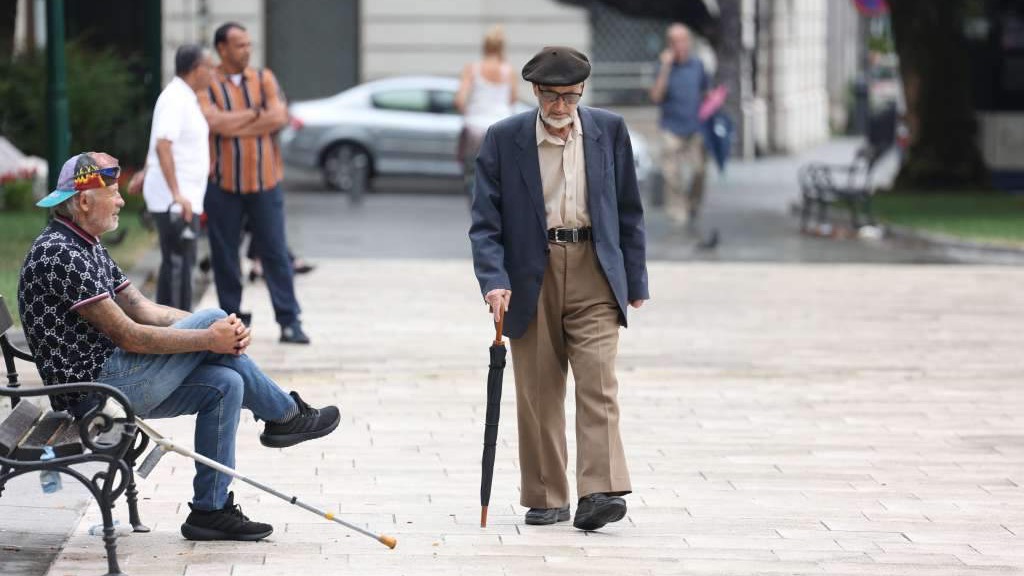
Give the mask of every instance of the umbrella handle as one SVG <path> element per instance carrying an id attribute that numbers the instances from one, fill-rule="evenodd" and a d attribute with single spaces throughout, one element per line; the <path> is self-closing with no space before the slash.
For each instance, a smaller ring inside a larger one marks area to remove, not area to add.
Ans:
<path id="1" fill-rule="evenodd" d="M 496 331 L 494 342 L 494 345 L 504 346 L 503 337 L 503 328 L 504 318 L 505 312 L 503 308 L 499 306 L 498 321 L 495 323 Z"/>

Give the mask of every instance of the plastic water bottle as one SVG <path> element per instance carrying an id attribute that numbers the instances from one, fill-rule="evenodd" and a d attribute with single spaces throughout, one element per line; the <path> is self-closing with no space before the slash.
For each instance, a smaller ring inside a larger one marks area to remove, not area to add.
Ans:
<path id="1" fill-rule="evenodd" d="M 62 489 L 62 482 L 59 472 L 52 470 L 42 470 L 40 473 L 40 481 L 41 487 L 44 493 L 54 493 Z M 55 458 L 55 454 L 51 446 L 46 446 L 40 458 L 41 461 L 47 461 Z"/>

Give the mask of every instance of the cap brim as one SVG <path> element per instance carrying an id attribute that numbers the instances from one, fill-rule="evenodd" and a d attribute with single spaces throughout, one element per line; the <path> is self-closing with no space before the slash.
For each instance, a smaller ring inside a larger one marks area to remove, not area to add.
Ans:
<path id="1" fill-rule="evenodd" d="M 35 206 L 49 208 L 58 205 L 77 193 L 77 190 L 55 190 L 37 202 Z"/>

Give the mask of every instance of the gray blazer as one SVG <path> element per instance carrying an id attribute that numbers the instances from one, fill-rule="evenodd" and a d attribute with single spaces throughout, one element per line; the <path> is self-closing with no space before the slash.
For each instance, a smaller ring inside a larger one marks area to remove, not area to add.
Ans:
<path id="1" fill-rule="evenodd" d="M 521 337 L 536 314 L 538 298 L 550 250 L 546 234 L 546 217 L 536 141 L 536 110 L 515 115 L 495 124 L 488 130 L 477 159 L 472 204 L 472 222 L 469 234 L 472 245 L 475 272 L 483 295 L 494 289 L 510 289 L 512 293 L 503 333 L 510 338 Z M 604 110 L 580 106 L 578 112 L 583 127 L 587 188 L 587 202 L 598 259 L 619 306 L 621 325 L 626 326 L 628 301 L 649 298 L 643 214 L 630 139 L 623 117 Z"/>

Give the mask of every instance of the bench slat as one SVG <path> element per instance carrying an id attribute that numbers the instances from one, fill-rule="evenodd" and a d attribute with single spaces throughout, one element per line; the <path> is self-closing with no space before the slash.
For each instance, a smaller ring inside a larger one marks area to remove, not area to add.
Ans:
<path id="1" fill-rule="evenodd" d="M 42 455 L 46 446 L 53 446 L 56 458 L 81 453 L 82 449 L 76 434 L 73 442 L 59 440 L 68 433 L 67 426 L 77 428 L 71 415 L 65 412 L 56 412 L 52 411 L 43 416 L 32 432 L 24 439 L 13 453 L 12 458 L 25 461 L 38 460 Z"/>
<path id="2" fill-rule="evenodd" d="M 57 457 L 61 457 L 84 453 L 84 448 L 79 433 L 79 427 L 77 422 L 72 421 L 59 432 L 57 436 L 52 439 L 50 443 Z"/>
<path id="3" fill-rule="evenodd" d="M 42 410 L 32 402 L 22 401 L 0 425 L 0 454 L 7 457 L 30 432 L 42 415 Z"/>

